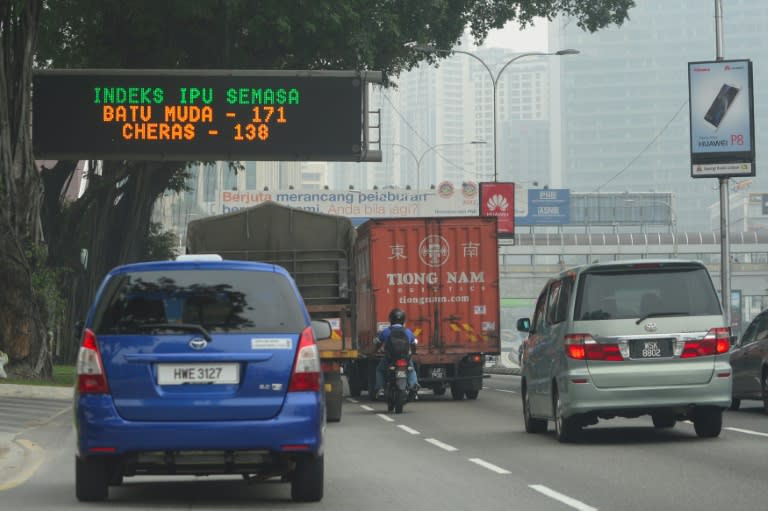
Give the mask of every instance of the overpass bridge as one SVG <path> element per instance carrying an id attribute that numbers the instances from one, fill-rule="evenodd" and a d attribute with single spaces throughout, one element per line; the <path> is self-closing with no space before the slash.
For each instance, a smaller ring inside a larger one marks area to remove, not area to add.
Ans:
<path id="1" fill-rule="evenodd" d="M 721 249 L 719 232 L 564 232 L 518 232 L 513 240 L 499 240 L 501 283 L 503 338 L 516 338 L 515 324 L 516 318 L 531 316 L 535 299 L 548 278 L 564 268 L 597 261 L 663 258 L 696 259 L 705 262 L 710 272 L 715 286 L 720 294 Z M 768 306 L 768 231 L 730 232 L 732 315 L 735 326 L 742 328 L 758 313 Z"/>

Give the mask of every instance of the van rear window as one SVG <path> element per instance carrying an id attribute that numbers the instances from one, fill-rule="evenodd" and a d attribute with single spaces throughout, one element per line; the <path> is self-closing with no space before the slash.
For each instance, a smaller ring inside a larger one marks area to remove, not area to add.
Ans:
<path id="1" fill-rule="evenodd" d="M 297 297 L 289 281 L 279 273 L 223 270 L 180 270 L 157 272 L 138 272 L 117 275 L 109 281 L 96 311 L 94 326 L 96 333 L 135 333 L 146 332 L 146 324 L 188 324 L 201 325 L 211 332 L 287 333 L 300 331 L 305 323 L 303 312 Z"/>
<path id="2" fill-rule="evenodd" d="M 662 313 L 693 315 L 720 315 L 722 312 L 716 291 L 706 270 L 700 267 L 678 268 L 649 267 L 631 270 L 586 272 L 581 275 L 574 316 L 578 320 L 589 320 L 635 318 L 649 314 Z"/>

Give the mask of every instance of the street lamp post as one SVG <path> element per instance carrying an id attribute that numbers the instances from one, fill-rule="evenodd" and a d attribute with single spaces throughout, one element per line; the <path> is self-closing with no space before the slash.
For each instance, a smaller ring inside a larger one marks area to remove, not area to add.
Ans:
<path id="1" fill-rule="evenodd" d="M 580 50 L 570 49 L 565 49 L 554 52 L 527 52 L 518 55 L 506 62 L 502 68 L 495 75 L 485 61 L 473 53 L 462 50 L 453 50 L 441 49 L 424 45 L 412 45 L 413 48 L 419 51 L 439 53 L 459 53 L 467 55 L 473 58 L 482 64 L 489 74 L 493 87 L 493 129 L 494 161 L 493 165 L 494 175 L 494 182 L 498 182 L 497 152 L 497 92 L 499 79 L 501 75 L 508 66 L 514 62 L 525 57 L 532 56 L 558 56 L 579 54 Z"/>
<path id="2" fill-rule="evenodd" d="M 390 145 L 402 148 L 408 152 L 414 159 L 416 162 L 417 170 L 416 179 L 416 190 L 420 189 L 420 176 L 421 172 L 420 168 L 423 160 L 426 155 L 433 150 L 439 147 L 458 145 L 453 143 L 441 143 L 430 146 L 419 156 L 418 156 L 409 148 L 403 145 L 397 143 L 393 143 L 388 145 Z M 480 140 L 482 141 L 473 141 L 460 143 L 459 145 L 475 145 L 484 144 L 487 142 Z"/>

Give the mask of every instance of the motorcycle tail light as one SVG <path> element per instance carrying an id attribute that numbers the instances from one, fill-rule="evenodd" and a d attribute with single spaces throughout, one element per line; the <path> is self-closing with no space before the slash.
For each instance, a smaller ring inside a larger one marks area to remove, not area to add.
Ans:
<path id="1" fill-rule="evenodd" d="M 404 359 L 399 359 L 395 361 L 395 366 L 399 368 L 403 368 L 407 366 L 408 365 L 406 360 Z"/>

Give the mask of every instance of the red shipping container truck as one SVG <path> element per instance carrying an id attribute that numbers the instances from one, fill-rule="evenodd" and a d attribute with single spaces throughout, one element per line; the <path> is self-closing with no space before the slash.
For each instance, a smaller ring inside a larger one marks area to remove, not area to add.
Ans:
<path id="1" fill-rule="evenodd" d="M 442 395 L 450 387 L 453 400 L 476 399 L 482 387 L 485 356 L 500 354 L 500 311 L 497 230 L 496 217 L 440 217 L 436 218 L 399 218 L 370 220 L 359 226 L 354 247 L 354 266 L 356 305 L 356 335 L 360 357 L 346 368 L 351 394 L 356 397 L 365 389 L 372 393 L 376 366 L 381 355 L 375 352 L 374 340 L 381 329 L 388 325 L 388 313 L 397 306 L 406 312 L 406 326 L 413 330 L 418 340 L 415 362 L 421 387 L 433 390 L 436 395 Z"/>

